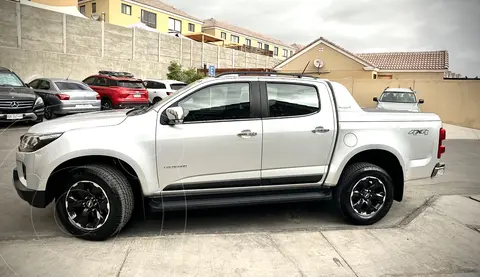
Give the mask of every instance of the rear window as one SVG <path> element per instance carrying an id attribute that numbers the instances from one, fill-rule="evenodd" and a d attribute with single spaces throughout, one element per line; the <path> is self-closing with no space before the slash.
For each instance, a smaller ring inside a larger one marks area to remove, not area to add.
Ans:
<path id="1" fill-rule="evenodd" d="M 170 86 L 172 90 L 178 90 L 188 85 L 186 84 L 171 84 Z"/>
<path id="2" fill-rule="evenodd" d="M 79 83 L 67 82 L 55 82 L 56 86 L 60 89 L 58 90 L 90 90 L 88 87 Z"/>
<path id="3" fill-rule="evenodd" d="M 144 88 L 144 85 L 142 81 L 118 81 L 118 86 L 128 88 L 133 88 L 137 89 Z"/>

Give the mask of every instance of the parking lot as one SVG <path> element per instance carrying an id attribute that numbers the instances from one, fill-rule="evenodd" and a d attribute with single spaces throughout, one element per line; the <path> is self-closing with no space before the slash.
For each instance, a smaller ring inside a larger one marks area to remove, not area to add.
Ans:
<path id="1" fill-rule="evenodd" d="M 126 230 L 122 232 L 121 237 L 140 236 L 144 237 L 184 233 L 190 234 L 237 233 L 267 231 L 272 232 L 303 230 L 334 230 L 355 228 L 343 222 L 330 202 L 319 202 L 318 203 L 277 205 L 191 211 L 149 215 L 146 221 L 138 217 Z M 480 195 L 480 172 L 477 167 L 480 162 L 480 140 L 446 140 L 447 151 L 444 157 L 447 167 L 446 174 L 435 179 L 411 182 L 406 185 L 406 195 L 402 203 L 395 202 L 392 209 L 385 219 L 375 225 L 367 228 L 380 228 L 393 227 L 406 224 L 417 215 L 433 196 L 440 195 Z M 5 223 L 0 225 L 0 239 L 5 240 L 17 238 L 24 239 L 43 237 L 68 237 L 56 223 L 52 205 L 44 209 L 38 209 L 32 208 L 18 197 L 11 183 L 11 172 L 14 165 L 16 146 L 21 135 L 27 131 L 29 125 L 23 125 L 10 127 L 3 125 L 0 130 L 0 212 L 0 222 Z"/>

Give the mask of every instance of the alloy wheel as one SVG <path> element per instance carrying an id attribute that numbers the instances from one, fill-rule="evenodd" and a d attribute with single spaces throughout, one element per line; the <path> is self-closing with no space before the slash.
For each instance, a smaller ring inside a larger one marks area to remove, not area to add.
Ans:
<path id="1" fill-rule="evenodd" d="M 354 185 L 350 195 L 350 204 L 356 214 L 361 217 L 366 219 L 371 218 L 382 208 L 385 202 L 386 198 L 386 189 L 384 184 L 378 177 L 368 176 L 361 179 Z"/>
<path id="2" fill-rule="evenodd" d="M 80 229 L 87 231 L 93 231 L 98 229 L 104 225 L 110 214 L 110 205 L 108 197 L 105 191 L 96 183 L 89 181 L 80 181 L 71 186 L 65 197 L 65 206 L 69 220 L 72 224 Z"/>

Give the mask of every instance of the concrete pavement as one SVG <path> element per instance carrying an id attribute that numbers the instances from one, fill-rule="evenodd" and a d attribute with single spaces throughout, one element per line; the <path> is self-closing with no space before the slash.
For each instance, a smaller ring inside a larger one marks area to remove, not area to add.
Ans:
<path id="1" fill-rule="evenodd" d="M 447 132 L 447 139 L 465 139 L 480 140 L 480 130 L 469 128 L 453 125 L 447 124 L 443 124 L 443 125 Z"/>
<path id="2" fill-rule="evenodd" d="M 30 240 L 0 241 L 0 251 L 3 261 L 0 265 L 0 276 L 164 276 L 452 276 L 480 276 L 480 232 L 475 229 L 480 227 L 480 202 L 466 196 L 440 196 L 410 222 L 393 228 L 320 231 L 265 232 L 235 234 L 184 234 L 146 238 L 114 238 L 108 241 L 96 243 L 73 238 L 57 238 Z"/>

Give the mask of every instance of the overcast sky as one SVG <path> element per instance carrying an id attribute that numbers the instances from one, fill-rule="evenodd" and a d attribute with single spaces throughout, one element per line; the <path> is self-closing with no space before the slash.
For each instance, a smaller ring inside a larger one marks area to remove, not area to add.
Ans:
<path id="1" fill-rule="evenodd" d="M 297 43 L 305 45 L 322 36 L 352 52 L 370 52 L 448 50 L 450 59 L 450 70 L 468 77 L 480 76 L 480 0 L 317 0 L 169 0 L 165 1 L 194 16 L 204 19 L 213 18 L 231 23 L 279 39 L 288 44 Z"/>

